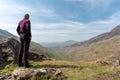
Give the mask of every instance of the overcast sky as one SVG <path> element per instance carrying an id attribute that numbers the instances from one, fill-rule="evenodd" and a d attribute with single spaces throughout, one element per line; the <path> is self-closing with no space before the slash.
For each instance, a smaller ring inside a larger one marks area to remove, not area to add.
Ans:
<path id="1" fill-rule="evenodd" d="M 12 33 L 13 34 L 18 36 L 16 32 L 16 28 L 18 24 L 19 20 L 23 19 L 23 15 L 26 13 L 28 13 L 30 14 L 30 18 L 32 25 L 32 40 L 36 42 L 60 42 L 70 40 L 74 40 L 81 41 L 86 40 L 95 36 L 102 33 L 110 31 L 111 29 L 120 24 L 120 0 L 0 0 L 0 28 L 8 31 Z"/>

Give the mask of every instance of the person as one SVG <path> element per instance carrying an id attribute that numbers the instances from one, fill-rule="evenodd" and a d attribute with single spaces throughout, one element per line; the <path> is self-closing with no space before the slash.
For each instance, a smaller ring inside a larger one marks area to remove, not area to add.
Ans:
<path id="1" fill-rule="evenodd" d="M 29 17 L 29 14 L 25 14 L 23 20 L 19 21 L 17 29 L 17 32 L 20 38 L 20 48 L 18 56 L 18 66 L 20 67 L 25 66 L 23 67 L 28 68 L 29 67 L 28 56 L 29 45 L 30 45 L 32 35 L 31 37 L 31 23 L 29 19 L 30 15 Z M 23 63 L 22 61 L 23 59 Z"/>

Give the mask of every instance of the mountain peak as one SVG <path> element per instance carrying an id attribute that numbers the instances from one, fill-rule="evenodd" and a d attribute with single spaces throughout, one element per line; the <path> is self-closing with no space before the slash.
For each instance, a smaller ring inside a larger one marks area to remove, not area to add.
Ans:
<path id="1" fill-rule="evenodd" d="M 112 35 L 115 36 L 116 35 L 120 35 L 120 25 L 119 25 L 114 28 L 109 32 L 111 36 Z"/>
<path id="2" fill-rule="evenodd" d="M 73 40 L 67 40 L 69 41 L 65 41 L 68 42 L 78 42 Z"/>

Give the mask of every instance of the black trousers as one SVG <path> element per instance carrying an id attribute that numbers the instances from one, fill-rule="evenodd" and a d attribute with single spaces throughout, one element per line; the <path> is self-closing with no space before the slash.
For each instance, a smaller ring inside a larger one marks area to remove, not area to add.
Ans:
<path id="1" fill-rule="evenodd" d="M 18 59 L 18 65 L 21 66 L 23 65 L 23 62 L 25 67 L 29 65 L 28 60 L 28 53 L 30 41 L 31 41 L 29 37 L 28 37 L 24 34 L 20 34 L 20 49 Z"/>

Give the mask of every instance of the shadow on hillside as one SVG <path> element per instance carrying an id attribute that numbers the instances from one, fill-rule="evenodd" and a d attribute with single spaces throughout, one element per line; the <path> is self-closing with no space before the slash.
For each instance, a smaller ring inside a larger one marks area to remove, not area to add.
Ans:
<path id="1" fill-rule="evenodd" d="M 82 69 L 88 67 L 86 66 L 80 66 L 68 65 L 36 65 L 32 67 L 35 68 L 47 68 L 45 67 L 50 68 L 77 68 Z"/>

